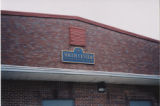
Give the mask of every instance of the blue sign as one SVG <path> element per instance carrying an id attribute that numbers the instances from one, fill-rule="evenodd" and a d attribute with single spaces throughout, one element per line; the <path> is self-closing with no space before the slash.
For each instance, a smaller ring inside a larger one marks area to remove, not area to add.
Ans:
<path id="1" fill-rule="evenodd" d="M 83 49 L 81 48 L 75 48 L 74 51 L 62 51 L 62 62 L 77 63 L 92 64 L 96 63 L 95 62 L 95 58 L 93 53 L 83 53 Z"/>

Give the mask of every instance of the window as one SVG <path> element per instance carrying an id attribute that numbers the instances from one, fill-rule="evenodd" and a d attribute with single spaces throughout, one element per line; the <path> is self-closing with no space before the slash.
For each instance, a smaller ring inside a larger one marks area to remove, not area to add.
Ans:
<path id="1" fill-rule="evenodd" d="M 44 104 L 41 106 L 74 106 L 74 101 L 72 100 L 43 100 L 42 104 Z"/>
<path id="2" fill-rule="evenodd" d="M 152 105 L 151 101 L 130 101 L 129 103 L 130 105 L 128 106 L 152 106 Z"/>

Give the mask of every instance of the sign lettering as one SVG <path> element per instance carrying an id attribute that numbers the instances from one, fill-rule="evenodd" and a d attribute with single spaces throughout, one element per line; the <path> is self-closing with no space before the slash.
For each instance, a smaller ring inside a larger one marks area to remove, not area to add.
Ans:
<path id="1" fill-rule="evenodd" d="M 83 49 L 81 48 L 75 48 L 74 51 L 62 51 L 62 62 L 77 63 L 92 64 L 96 63 L 95 62 L 95 58 L 93 53 L 83 53 Z"/>

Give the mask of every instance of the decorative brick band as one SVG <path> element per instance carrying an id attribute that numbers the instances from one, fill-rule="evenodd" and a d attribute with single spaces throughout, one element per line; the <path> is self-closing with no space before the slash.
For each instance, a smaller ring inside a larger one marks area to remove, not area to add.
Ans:
<path id="1" fill-rule="evenodd" d="M 76 20 L 80 21 L 94 25 L 98 26 L 114 31 L 128 35 L 134 37 L 150 41 L 158 43 L 160 43 L 160 41 L 158 40 L 153 39 L 148 37 L 146 37 L 142 35 L 137 34 L 130 32 L 117 28 L 107 25 L 99 23 L 94 21 L 79 17 L 75 16 L 59 15 L 44 14 L 38 13 L 27 12 L 23 12 L 11 11 L 3 10 L 2 9 L 1 14 L 10 15 L 26 16 L 35 17 L 51 18 L 66 19 L 72 20 Z"/>

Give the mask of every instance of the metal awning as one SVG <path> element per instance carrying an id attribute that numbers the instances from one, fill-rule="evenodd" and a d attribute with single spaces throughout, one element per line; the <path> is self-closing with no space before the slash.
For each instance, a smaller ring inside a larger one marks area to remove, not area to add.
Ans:
<path id="1" fill-rule="evenodd" d="M 41 67 L 22 66 L 12 65 L 8 65 L 2 64 L 1 67 L 1 71 L 2 79 L 15 80 L 33 80 L 52 81 L 62 81 L 81 82 L 100 82 L 104 81 L 105 83 L 120 84 L 128 84 L 147 85 L 159 85 L 160 75 L 156 75 L 138 74 L 131 73 L 117 72 L 100 71 L 88 70 L 70 69 L 55 68 Z"/>

